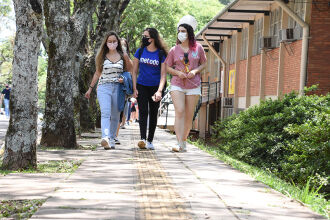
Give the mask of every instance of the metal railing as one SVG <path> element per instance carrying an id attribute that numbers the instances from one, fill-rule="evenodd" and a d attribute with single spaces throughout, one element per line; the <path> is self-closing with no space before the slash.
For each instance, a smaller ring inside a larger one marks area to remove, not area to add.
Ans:
<path id="1" fill-rule="evenodd" d="M 165 110 L 169 106 L 167 105 L 172 104 L 172 101 L 169 90 L 170 90 L 170 86 L 168 86 L 165 91 L 164 93 L 164 97 L 162 99 L 160 103 L 160 106 L 158 110 L 158 115 L 161 116 Z"/>
<path id="2" fill-rule="evenodd" d="M 217 82 L 201 82 L 201 95 L 198 103 L 195 109 L 193 120 L 193 122 L 196 118 L 200 108 L 203 103 L 207 103 L 207 104 L 211 101 L 215 100 L 221 97 L 220 94 L 220 88 L 221 84 L 220 81 L 215 81 Z"/>
<path id="3" fill-rule="evenodd" d="M 203 103 L 207 103 L 207 104 L 211 101 L 219 99 L 221 97 L 220 92 L 221 84 L 220 80 L 215 82 L 201 82 L 201 95 L 197 104 L 194 112 L 193 121 L 195 120 L 198 114 L 199 110 Z M 162 116 L 165 112 L 165 123 L 164 128 L 168 127 L 167 126 L 168 110 L 168 105 L 173 104 L 169 91 L 169 87 L 166 88 L 165 94 L 162 100 L 161 101 L 160 107 L 157 115 Z"/>
<path id="4" fill-rule="evenodd" d="M 220 95 L 220 91 L 221 85 L 220 81 L 215 81 L 217 82 L 201 82 L 201 87 L 202 91 L 201 92 L 202 94 L 200 98 L 201 98 L 201 102 L 203 103 L 211 101 L 217 99 L 221 97 Z"/>

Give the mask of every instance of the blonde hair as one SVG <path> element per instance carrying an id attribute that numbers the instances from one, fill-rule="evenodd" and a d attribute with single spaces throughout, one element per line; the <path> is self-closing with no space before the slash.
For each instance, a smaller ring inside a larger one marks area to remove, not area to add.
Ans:
<path id="1" fill-rule="evenodd" d="M 106 44 L 108 38 L 113 35 L 114 36 L 116 37 L 118 44 L 117 48 L 116 49 L 119 54 L 120 54 L 122 60 L 123 58 L 123 52 L 121 44 L 121 39 L 119 38 L 117 33 L 113 31 L 109 31 L 111 32 L 107 33 L 102 42 L 99 49 L 95 59 L 95 63 L 96 69 L 97 71 L 102 72 L 104 60 L 106 56 L 106 55 L 109 51 L 109 50 Z"/>

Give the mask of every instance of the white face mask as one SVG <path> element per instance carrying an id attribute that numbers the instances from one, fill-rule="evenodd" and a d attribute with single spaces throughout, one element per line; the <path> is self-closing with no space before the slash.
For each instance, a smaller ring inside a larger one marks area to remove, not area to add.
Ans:
<path id="1" fill-rule="evenodd" d="M 115 43 L 107 43 L 107 48 L 108 46 L 109 50 L 115 50 L 117 48 L 118 44 L 118 42 L 113 42 Z"/>
<path id="2" fill-rule="evenodd" d="M 181 43 L 185 41 L 187 38 L 187 33 L 179 32 L 178 34 L 178 38 Z"/>

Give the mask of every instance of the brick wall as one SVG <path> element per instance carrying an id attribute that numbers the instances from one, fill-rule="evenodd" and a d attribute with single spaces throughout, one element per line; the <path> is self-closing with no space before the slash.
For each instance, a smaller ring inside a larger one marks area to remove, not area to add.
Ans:
<path id="1" fill-rule="evenodd" d="M 279 55 L 279 48 L 277 48 L 266 52 L 266 63 L 265 82 L 265 94 L 266 96 L 273 95 L 277 95 L 277 87 L 278 75 Z"/>
<path id="2" fill-rule="evenodd" d="M 250 95 L 253 96 L 257 96 L 259 95 L 260 85 L 260 74 L 261 62 L 260 64 L 261 59 L 261 55 L 256 55 L 251 58 L 251 64 L 250 81 L 251 79 L 250 88 Z"/>
<path id="3" fill-rule="evenodd" d="M 319 90 L 314 93 L 319 94 L 325 94 L 330 91 L 330 33 L 329 29 L 330 25 L 330 8 L 325 0 L 319 1 L 324 4 L 312 4 L 311 22 L 310 29 L 310 35 L 308 56 L 307 77 L 307 87 L 315 84 L 319 84 Z"/>
<path id="4" fill-rule="evenodd" d="M 246 68 L 247 60 L 241 60 L 240 63 L 239 68 L 238 83 L 236 84 L 238 87 L 238 97 L 244 97 L 245 95 L 246 76 Z"/>
<path id="5" fill-rule="evenodd" d="M 292 90 L 299 91 L 300 72 L 301 50 L 302 44 L 302 40 L 299 40 L 287 45 L 286 44 L 286 49 L 284 53 L 284 60 L 283 81 L 283 94 L 286 94 L 291 92 Z"/>

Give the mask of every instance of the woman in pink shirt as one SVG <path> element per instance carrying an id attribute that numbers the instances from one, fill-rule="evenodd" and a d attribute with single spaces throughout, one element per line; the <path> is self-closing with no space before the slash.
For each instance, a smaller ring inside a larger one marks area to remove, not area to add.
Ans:
<path id="1" fill-rule="evenodd" d="M 195 18 L 189 15 L 187 15 L 180 19 L 178 26 L 178 34 L 177 45 L 172 48 L 171 49 L 166 59 L 167 71 L 173 76 L 171 82 L 171 95 L 175 109 L 175 124 L 174 128 L 178 142 L 177 146 L 173 146 L 172 150 L 176 152 L 186 152 L 186 141 L 192 126 L 192 121 L 194 112 L 198 99 L 201 94 L 200 77 L 200 72 L 206 67 L 206 57 L 202 46 L 195 41 L 194 31 L 197 25 Z"/>

